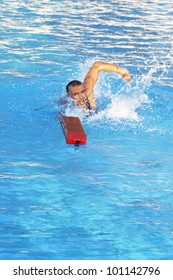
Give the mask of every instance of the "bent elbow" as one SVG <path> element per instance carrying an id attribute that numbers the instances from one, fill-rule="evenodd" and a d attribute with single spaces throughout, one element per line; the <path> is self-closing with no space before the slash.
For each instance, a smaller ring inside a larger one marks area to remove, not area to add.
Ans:
<path id="1" fill-rule="evenodd" d="M 103 64 L 104 63 L 100 61 L 96 61 L 93 65 L 94 68 L 98 70 L 101 70 Z"/>

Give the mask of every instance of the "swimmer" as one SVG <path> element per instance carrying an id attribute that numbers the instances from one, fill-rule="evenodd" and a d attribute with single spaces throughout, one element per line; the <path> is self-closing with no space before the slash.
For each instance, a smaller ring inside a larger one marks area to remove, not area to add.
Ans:
<path id="1" fill-rule="evenodd" d="M 72 99 L 74 104 L 88 110 L 92 109 L 96 109 L 96 104 L 94 96 L 94 87 L 98 79 L 99 75 L 101 71 L 110 72 L 114 72 L 122 75 L 122 77 L 125 81 L 129 82 L 130 80 L 130 72 L 126 69 L 116 65 L 110 63 L 102 62 L 95 62 L 88 72 L 83 82 L 83 83 L 77 80 L 74 80 L 68 83 L 66 87 L 67 97 L 73 98 Z"/>

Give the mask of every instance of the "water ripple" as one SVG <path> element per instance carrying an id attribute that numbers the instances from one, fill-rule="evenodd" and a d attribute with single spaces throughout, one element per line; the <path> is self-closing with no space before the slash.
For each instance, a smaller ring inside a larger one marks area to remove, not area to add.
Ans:
<path id="1" fill-rule="evenodd" d="M 168 0 L 161 4 L 154 0 L 150 1 L 145 0 L 141 4 L 138 0 L 129 3 L 129 0 L 123 1 L 103 1 L 99 3 L 96 1 L 85 1 L 85 4 L 75 1 L 57 1 L 40 1 L 36 0 L 31 2 L 17 1 L 2 1 L 1 8 L 2 17 L 1 21 L 2 29 L 1 45 L 3 69 L 1 66 L 1 74 L 6 75 L 20 75 L 24 77 L 28 75 L 35 75 L 46 66 L 56 64 L 56 68 L 61 67 L 64 69 L 64 59 L 77 57 L 83 59 L 83 56 L 91 56 L 96 55 L 115 60 L 119 63 L 125 62 L 127 66 L 144 64 L 146 57 L 152 60 L 154 56 L 162 60 L 171 49 L 172 33 L 173 28 L 172 23 L 173 5 Z M 57 73 L 55 69 L 50 68 L 47 72 L 54 71 Z M 7 71 L 9 67 L 9 62 L 11 65 L 11 69 Z M 62 60 L 58 60 L 61 54 Z M 37 63 L 38 69 L 34 68 Z M 124 52 L 127 54 L 124 59 Z M 57 60 L 56 53 L 58 54 Z"/>

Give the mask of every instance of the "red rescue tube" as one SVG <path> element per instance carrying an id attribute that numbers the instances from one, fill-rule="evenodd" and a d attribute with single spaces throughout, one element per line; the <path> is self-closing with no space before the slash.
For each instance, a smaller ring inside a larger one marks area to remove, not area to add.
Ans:
<path id="1" fill-rule="evenodd" d="M 86 144 L 86 140 L 87 136 L 84 130 L 80 120 L 78 117 L 74 117 L 62 116 L 61 120 L 61 124 L 64 134 L 64 135 L 66 139 L 66 143 L 69 144 L 81 145 Z"/>

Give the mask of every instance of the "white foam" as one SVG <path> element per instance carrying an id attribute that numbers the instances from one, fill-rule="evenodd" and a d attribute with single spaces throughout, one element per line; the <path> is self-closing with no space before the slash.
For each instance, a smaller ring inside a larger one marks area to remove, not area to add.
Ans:
<path id="1" fill-rule="evenodd" d="M 98 108 L 97 112 L 86 119 L 89 123 L 102 120 L 115 121 L 115 123 L 129 122 L 136 122 L 137 125 L 140 121 L 145 119 L 146 114 L 144 112 L 148 112 L 145 110 L 150 110 L 150 103 L 152 103 L 147 94 L 149 88 L 152 84 L 152 82 L 160 82 L 160 77 L 164 74 L 166 66 L 164 64 L 161 73 L 159 72 L 161 69 L 160 64 L 157 60 L 153 60 L 151 65 L 151 61 L 145 63 L 151 66 L 151 68 L 147 68 L 148 72 L 138 75 L 132 75 L 130 83 L 126 83 L 122 80 L 121 76 L 114 73 L 101 72 L 98 80 L 96 85 L 94 89 L 96 101 Z M 71 107 L 66 110 L 66 115 L 77 116 L 83 119 L 88 115 L 83 109 Z M 95 58 L 87 60 L 84 64 L 81 65 L 81 69 L 80 73 L 83 78 L 93 63 L 100 59 Z"/>
<path id="2" fill-rule="evenodd" d="M 118 95 L 112 96 L 112 100 L 111 104 L 107 107 L 106 111 L 107 117 L 114 119 L 123 119 L 139 121 L 139 116 L 136 110 L 141 106 L 144 101 L 145 103 L 147 99 L 147 95 L 143 94 L 144 95 L 136 96 L 128 96 Z"/>
<path id="3" fill-rule="evenodd" d="M 138 122 L 140 120 L 140 116 L 137 111 L 140 107 L 142 107 L 144 103 L 149 102 L 148 98 L 146 94 L 133 95 L 129 96 L 120 94 L 114 95 L 112 93 L 111 98 L 111 103 L 103 110 L 99 112 L 92 117 L 92 120 L 111 119 L 117 121 L 123 120 L 136 121 Z"/>

